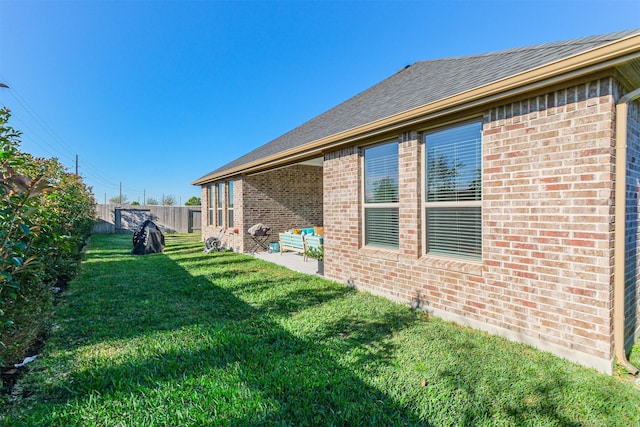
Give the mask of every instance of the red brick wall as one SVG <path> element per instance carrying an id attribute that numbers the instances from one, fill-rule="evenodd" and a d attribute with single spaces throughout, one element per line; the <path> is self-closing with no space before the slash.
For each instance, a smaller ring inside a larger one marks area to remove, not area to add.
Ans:
<path id="1" fill-rule="evenodd" d="M 611 288 L 612 284 L 613 145 L 613 80 L 606 78 L 497 107 L 483 113 L 483 255 L 481 263 L 423 254 L 421 142 L 418 132 L 400 134 L 400 249 L 395 251 L 362 247 L 361 170 L 358 149 L 353 148 L 326 154 L 324 167 L 325 275 L 365 290 L 423 308 L 443 317 L 525 342 L 604 371 L 610 371 L 612 356 Z"/>
<path id="2" fill-rule="evenodd" d="M 626 303 L 625 312 L 625 336 L 627 349 L 637 340 L 640 333 L 640 289 L 638 285 L 640 278 L 640 203 L 639 199 L 640 187 L 640 103 L 637 101 L 630 104 L 628 111 L 627 146 L 627 179 L 626 242 L 626 263 L 625 286 L 626 292 L 625 299 Z"/>
<path id="3" fill-rule="evenodd" d="M 209 221 L 208 200 L 209 197 L 208 192 L 208 186 L 201 186 L 201 217 L 202 223 L 201 225 L 202 229 L 201 234 L 202 232 L 202 239 L 203 241 L 207 238 L 206 231 L 209 225 Z"/>
<path id="4" fill-rule="evenodd" d="M 219 227 L 216 225 L 218 212 L 216 204 L 217 200 L 216 194 L 217 186 L 214 190 L 213 196 L 214 198 L 213 223 L 210 223 L 208 197 L 209 199 L 209 185 L 201 187 L 202 213 L 202 237 L 203 241 L 210 237 L 216 237 L 221 239 L 223 245 L 236 251 L 243 252 L 244 243 L 242 235 L 242 227 L 243 213 L 242 209 L 243 189 L 243 182 L 241 178 L 232 179 L 234 188 L 234 195 L 233 199 L 234 207 L 234 222 L 233 226 L 227 223 L 227 206 L 223 206 L 224 227 Z M 227 198 L 226 193 L 224 199 L 226 204 Z M 239 233 L 232 232 L 237 228 Z M 228 191 L 226 184 L 224 192 Z M 230 182 L 227 179 L 225 183 Z"/>
<path id="5" fill-rule="evenodd" d="M 295 165 L 293 166 L 259 174 L 244 177 L 244 189 L 245 193 L 243 210 L 245 214 L 244 225 L 245 230 L 256 223 L 260 222 L 271 227 L 272 232 L 276 235 L 273 240 L 277 242 L 277 233 L 295 227 L 322 225 L 323 217 L 323 210 L 322 197 L 323 191 L 322 168 L 317 166 Z"/>
<path id="6" fill-rule="evenodd" d="M 504 328 L 605 361 L 612 359 L 612 344 L 611 292 L 613 273 L 613 230 L 611 225 L 613 212 L 613 171 L 614 124 L 613 83 L 611 79 L 603 79 L 494 109 L 487 114 L 483 140 L 484 238 L 485 280 L 495 288 L 489 297 L 502 300 L 497 306 L 502 311 Z"/>
<path id="7" fill-rule="evenodd" d="M 278 233 L 296 227 L 320 226 L 323 222 L 323 206 L 322 199 L 323 189 L 322 168 L 317 166 L 296 165 L 258 174 L 245 176 L 234 181 L 234 227 L 239 229 L 239 235 L 233 236 L 226 232 L 222 242 L 240 252 L 252 251 L 258 248 L 247 233 L 248 229 L 257 223 L 262 223 L 272 228 L 270 241 L 278 241 Z M 203 227 L 203 239 L 219 235 L 219 228 L 208 224 Z M 207 187 L 203 187 L 202 193 L 203 211 L 207 205 Z"/>
<path id="8" fill-rule="evenodd" d="M 360 173 L 360 160 L 358 148 L 348 148 L 325 155 L 323 171 L 324 189 L 323 193 L 325 237 L 324 241 L 325 255 L 325 276 L 327 264 L 331 266 L 331 277 L 350 283 L 352 276 L 362 277 L 366 276 L 367 266 L 363 264 L 359 251 L 361 239 L 361 212 L 359 208 L 362 188 L 358 185 Z"/>

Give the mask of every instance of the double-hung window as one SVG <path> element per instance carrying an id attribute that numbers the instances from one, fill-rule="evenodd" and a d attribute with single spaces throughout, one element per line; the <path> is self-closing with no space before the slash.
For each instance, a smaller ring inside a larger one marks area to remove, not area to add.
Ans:
<path id="1" fill-rule="evenodd" d="M 208 213 L 208 225 L 213 225 L 214 223 L 214 214 L 215 192 L 215 186 L 213 185 L 209 185 L 208 188 L 207 201 Z"/>
<path id="2" fill-rule="evenodd" d="M 399 162 L 398 153 L 398 142 L 394 141 L 369 147 L 363 148 L 364 169 L 364 244 L 368 246 L 399 248 L 399 231 L 398 166 Z"/>
<path id="3" fill-rule="evenodd" d="M 217 186 L 217 226 L 220 227 L 224 226 L 223 206 L 224 202 L 224 183 L 218 183 Z"/>
<path id="4" fill-rule="evenodd" d="M 234 181 L 229 181 L 227 185 L 227 227 L 233 227 L 234 225 Z"/>
<path id="5" fill-rule="evenodd" d="M 431 254 L 450 255 L 474 259 L 481 259 L 481 206 L 482 202 L 481 179 L 481 141 L 482 125 L 480 121 L 462 124 L 430 132 L 424 135 L 425 151 L 425 195 L 426 253 Z"/>

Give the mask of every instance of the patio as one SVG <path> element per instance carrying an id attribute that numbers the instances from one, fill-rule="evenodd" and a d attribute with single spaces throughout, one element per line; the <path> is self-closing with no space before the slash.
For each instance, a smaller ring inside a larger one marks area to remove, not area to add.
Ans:
<path id="1" fill-rule="evenodd" d="M 266 252 L 259 252 L 251 253 L 254 257 L 273 263 L 277 264 L 298 272 L 311 275 L 317 275 L 317 260 L 313 259 L 310 259 L 305 262 L 302 255 L 294 252 L 282 252 L 284 253 L 276 252 L 271 253 L 264 251 Z"/>

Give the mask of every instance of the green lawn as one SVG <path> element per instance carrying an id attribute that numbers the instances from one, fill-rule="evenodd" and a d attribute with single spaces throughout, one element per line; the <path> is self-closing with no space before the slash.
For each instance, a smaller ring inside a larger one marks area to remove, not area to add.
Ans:
<path id="1" fill-rule="evenodd" d="M 315 277 L 307 276 L 237 253 L 204 253 L 197 236 L 168 235 L 165 254 L 130 257 L 130 237 L 121 235 L 93 235 L 79 278 L 73 281 L 58 306 L 52 331 L 42 355 L 33 363 L 16 389 L 23 394 L 5 406 L 1 426 L 63 426 L 336 425 L 471 425 L 640 426 L 640 391 L 632 381 L 600 374 L 531 348 L 436 319 L 394 303 Z"/>

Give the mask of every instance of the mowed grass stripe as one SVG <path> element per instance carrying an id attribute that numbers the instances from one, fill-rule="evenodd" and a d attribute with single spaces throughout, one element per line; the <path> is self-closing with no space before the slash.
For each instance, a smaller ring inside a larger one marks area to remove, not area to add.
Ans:
<path id="1" fill-rule="evenodd" d="M 436 319 L 398 304 L 316 277 L 302 275 L 246 255 L 233 253 L 203 253 L 199 235 L 167 235 L 166 253 L 143 256 L 130 256 L 131 241 L 128 235 L 93 235 L 79 277 L 73 281 L 57 309 L 56 321 L 45 350 L 19 385 L 22 396 L 6 406 L 2 425 L 98 426 L 305 425 L 640 425 L 640 390 L 624 378 L 606 376 L 529 347 Z"/>

